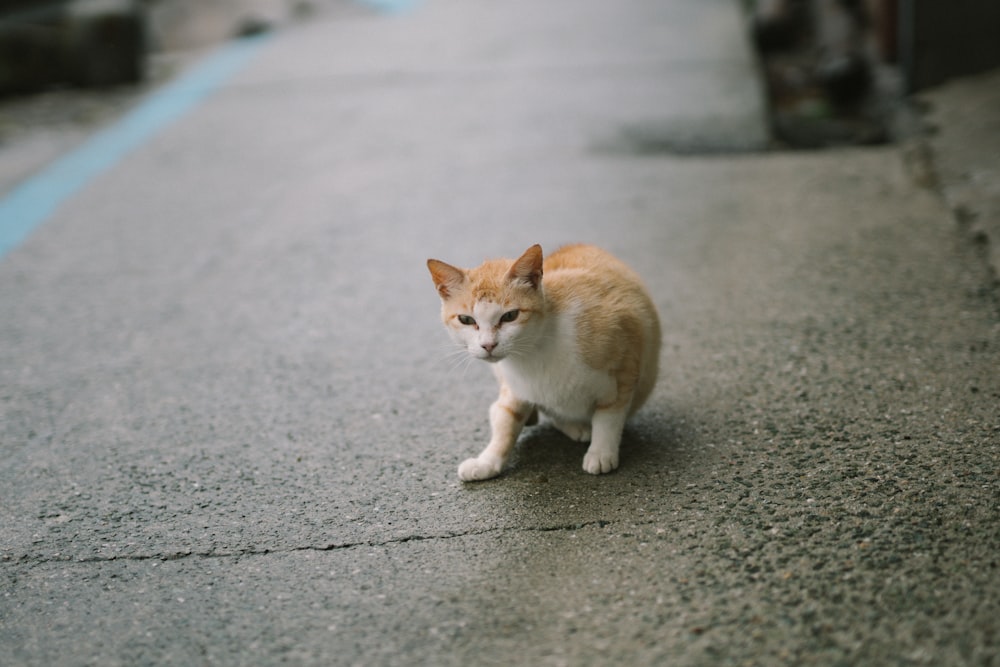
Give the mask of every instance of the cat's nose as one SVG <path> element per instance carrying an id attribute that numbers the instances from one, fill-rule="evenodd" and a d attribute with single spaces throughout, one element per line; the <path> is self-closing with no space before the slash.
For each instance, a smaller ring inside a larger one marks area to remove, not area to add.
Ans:
<path id="1" fill-rule="evenodd" d="M 497 344 L 496 342 L 482 342 L 480 346 L 490 354 L 496 348 Z"/>

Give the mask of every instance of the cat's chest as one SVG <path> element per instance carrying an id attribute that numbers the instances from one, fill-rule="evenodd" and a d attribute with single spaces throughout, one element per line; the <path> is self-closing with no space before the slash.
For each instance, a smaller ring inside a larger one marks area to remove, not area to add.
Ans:
<path id="1" fill-rule="evenodd" d="M 545 354 L 537 354 L 525 359 L 501 364 L 500 371 L 506 383 L 516 396 L 539 406 L 546 411 L 568 419 L 582 421 L 589 420 L 596 404 L 612 400 L 616 391 L 616 382 L 608 373 L 595 370 L 586 365 L 575 348 L 568 345 L 561 348 L 547 350 Z"/>

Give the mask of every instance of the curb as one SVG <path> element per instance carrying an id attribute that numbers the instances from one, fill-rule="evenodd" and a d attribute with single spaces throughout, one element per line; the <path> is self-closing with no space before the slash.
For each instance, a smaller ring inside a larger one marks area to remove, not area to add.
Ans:
<path id="1" fill-rule="evenodd" d="M 917 100 L 927 107 L 925 121 L 930 126 L 923 140 L 932 165 L 935 184 L 958 225 L 980 247 L 993 275 L 994 286 L 1000 285 L 1000 163 L 996 160 L 1000 152 L 1000 67 L 987 73 L 958 79 L 918 95 Z"/>

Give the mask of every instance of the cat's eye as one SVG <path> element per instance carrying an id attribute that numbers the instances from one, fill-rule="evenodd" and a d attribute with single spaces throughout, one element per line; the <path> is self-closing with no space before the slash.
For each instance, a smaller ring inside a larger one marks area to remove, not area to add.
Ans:
<path id="1" fill-rule="evenodd" d="M 466 315 L 458 315 L 458 319 L 461 324 L 469 326 L 476 324 L 475 319 L 470 316 Z"/>
<path id="2" fill-rule="evenodd" d="M 513 322 L 518 318 L 519 314 L 519 310 L 516 309 L 505 312 L 501 317 L 500 320 L 502 322 Z"/>

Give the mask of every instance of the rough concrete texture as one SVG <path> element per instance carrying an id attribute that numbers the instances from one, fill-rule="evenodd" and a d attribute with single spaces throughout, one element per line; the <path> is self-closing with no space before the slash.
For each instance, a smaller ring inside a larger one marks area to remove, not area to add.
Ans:
<path id="1" fill-rule="evenodd" d="M 954 225 L 938 193 L 915 185 L 895 147 L 820 153 L 685 157 L 608 148 L 608 139 L 639 123 L 690 117 L 701 105 L 708 119 L 759 119 L 759 97 L 732 98 L 730 71 L 750 65 L 718 55 L 743 38 L 734 2 L 448 2 L 440 0 L 404 14 L 315 23 L 277 36 L 231 84 L 89 186 L 0 264 L 0 587 L 0 638 L 7 665 L 276 664 L 996 665 L 999 615 L 1000 326 L 984 264 Z M 665 333 L 660 388 L 627 428 L 620 471 L 596 478 L 581 471 L 583 448 L 542 425 L 524 433 L 516 466 L 496 481 L 459 484 L 456 465 L 483 445 L 494 387 L 487 368 L 456 364 L 438 320 L 438 303 L 423 261 L 436 256 L 459 264 L 572 241 L 598 242 L 643 274 L 661 312 Z"/>
<path id="2" fill-rule="evenodd" d="M 949 206 L 956 217 L 982 244 L 996 276 L 1000 278 L 1000 69 L 988 73 L 954 81 L 920 95 L 928 107 L 927 117 L 934 131 L 929 140 L 940 185 Z"/>

